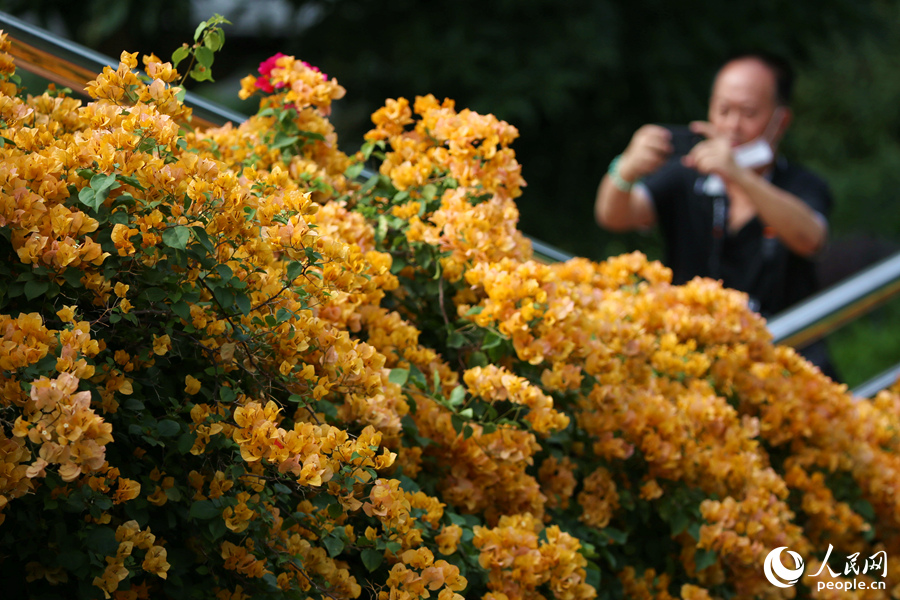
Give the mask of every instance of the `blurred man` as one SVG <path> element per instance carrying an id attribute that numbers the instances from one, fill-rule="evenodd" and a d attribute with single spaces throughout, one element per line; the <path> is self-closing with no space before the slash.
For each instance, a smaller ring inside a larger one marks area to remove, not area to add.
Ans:
<path id="1" fill-rule="evenodd" d="M 819 177 L 777 155 L 778 145 L 793 118 L 789 103 L 793 77 L 788 65 L 775 58 L 760 54 L 746 54 L 728 61 L 717 73 L 712 89 L 707 121 L 691 123 L 690 129 L 702 139 L 683 156 L 672 156 L 678 141 L 670 128 L 647 124 L 636 131 L 625 151 L 612 162 L 598 189 L 595 205 L 596 222 L 613 232 L 660 226 L 665 241 L 666 263 L 673 271 L 674 282 L 680 284 L 698 275 L 722 280 L 725 286 L 749 293 L 751 308 L 769 317 L 818 290 L 813 257 L 825 244 L 832 198 L 826 183 Z"/>

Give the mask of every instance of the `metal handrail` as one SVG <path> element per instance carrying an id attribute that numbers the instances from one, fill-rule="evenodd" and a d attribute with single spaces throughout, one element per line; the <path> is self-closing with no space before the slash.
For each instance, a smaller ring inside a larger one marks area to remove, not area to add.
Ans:
<path id="1" fill-rule="evenodd" d="M 775 342 L 800 347 L 815 341 L 900 293 L 900 252 L 789 309 L 771 318 L 767 324 Z M 80 94 L 86 94 L 85 85 L 107 66 L 117 67 L 119 62 L 73 42 L 52 35 L 40 28 L 0 11 L 0 24 L 11 43 L 10 54 L 18 59 L 17 66 Z M 228 122 L 239 124 L 248 117 L 188 91 L 185 95 L 185 103 L 192 108 L 193 122 L 200 126 L 218 126 Z M 547 262 L 562 262 L 574 256 L 529 236 L 536 257 Z M 893 382 L 900 370 L 900 366 L 888 370 L 857 388 L 856 393 L 868 396 Z M 369 177 L 375 174 L 366 168 L 362 176 Z"/>
<path id="2" fill-rule="evenodd" d="M 869 380 L 853 389 L 851 394 L 858 398 L 871 398 L 879 392 L 891 386 L 897 381 L 900 376 L 900 363 L 885 370 Z"/>
<path id="3" fill-rule="evenodd" d="M 877 307 L 900 293 L 900 251 L 827 289 L 814 295 L 770 319 L 768 326 L 775 342 L 796 347 L 803 347 Z"/>

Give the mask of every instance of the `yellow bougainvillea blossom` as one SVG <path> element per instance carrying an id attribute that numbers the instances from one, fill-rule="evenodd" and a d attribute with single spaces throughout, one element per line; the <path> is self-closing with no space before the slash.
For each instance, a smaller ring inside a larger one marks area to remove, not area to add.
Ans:
<path id="1" fill-rule="evenodd" d="M 165 595 L 174 585 L 227 600 L 259 597 L 378 598 L 588 599 L 603 593 L 665 599 L 819 597 L 809 573 L 794 589 L 774 588 L 759 574 L 768 552 L 783 545 L 805 557 L 809 569 L 824 566 L 826 546 L 881 560 L 886 576 L 863 572 L 865 582 L 884 580 L 886 589 L 866 589 L 865 598 L 890 598 L 900 567 L 898 492 L 900 389 L 885 391 L 871 401 L 856 401 L 789 348 L 773 346 L 762 318 L 748 309 L 746 296 L 704 278 L 673 286 L 669 269 L 635 252 L 598 263 L 579 258 L 552 265 L 534 260 L 514 203 L 525 184 L 510 144 L 519 134 L 511 124 L 426 96 L 386 101 L 356 158 L 342 153 L 328 114 L 345 92 L 336 79 L 293 57 L 275 55 L 242 83 L 242 97 L 262 93 L 260 112 L 242 123 L 203 129 L 183 103 L 176 67 L 156 57 L 126 53 L 87 86 L 93 99 L 83 103 L 54 88 L 36 97 L 19 94 L 6 38 L 0 37 L 0 253 L 0 534 L 17 551 L 0 557 L 0 572 L 24 573 L 22 597 L 52 595 L 54 585 L 129 600 Z M 221 43 L 209 21 L 182 51 L 198 60 Z M 383 156 L 378 175 L 366 184 L 354 180 L 363 159 Z"/>

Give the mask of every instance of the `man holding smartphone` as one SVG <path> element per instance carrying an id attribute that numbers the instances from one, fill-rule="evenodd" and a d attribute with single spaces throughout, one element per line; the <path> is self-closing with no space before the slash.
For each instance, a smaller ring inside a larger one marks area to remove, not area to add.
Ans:
<path id="1" fill-rule="evenodd" d="M 790 96 L 793 78 L 788 64 L 764 54 L 745 54 L 728 61 L 717 73 L 712 89 L 707 121 L 691 123 L 690 130 L 703 138 L 683 156 L 673 155 L 681 135 L 670 128 L 650 124 L 637 129 L 625 151 L 612 162 L 599 187 L 595 204 L 596 222 L 613 232 L 660 226 L 665 242 L 666 263 L 673 271 L 674 284 L 681 284 L 698 275 L 718 279 L 727 287 L 747 292 L 753 309 L 769 317 L 814 293 L 818 287 L 812 258 L 824 246 L 828 231 L 827 217 L 833 202 L 827 184 L 818 176 L 777 156 L 777 147 L 791 121 Z"/>
<path id="2" fill-rule="evenodd" d="M 623 154 L 616 158 L 601 183 L 595 205 L 595 217 L 600 225 L 612 231 L 643 229 L 658 223 L 664 236 L 668 266 L 672 267 L 675 283 L 682 283 L 698 275 L 722 279 L 724 285 L 750 293 L 752 306 L 768 317 L 816 291 L 814 266 L 810 259 L 823 247 L 828 233 L 827 217 L 833 202 L 826 183 L 813 173 L 776 157 L 778 144 L 791 121 L 789 98 L 792 76 L 787 66 L 768 56 L 749 54 L 731 60 L 718 71 L 712 91 L 707 122 L 693 122 L 690 129 L 704 138 L 684 156 L 673 156 L 673 130 L 657 125 L 645 125 L 637 131 Z"/>

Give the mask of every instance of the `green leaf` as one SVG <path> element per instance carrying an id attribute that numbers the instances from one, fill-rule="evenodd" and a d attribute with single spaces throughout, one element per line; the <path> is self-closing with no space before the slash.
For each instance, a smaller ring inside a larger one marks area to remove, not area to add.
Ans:
<path id="1" fill-rule="evenodd" d="M 294 145 L 300 138 L 296 136 L 288 136 L 281 132 L 278 132 L 275 137 L 270 147 L 273 149 L 280 149 Z"/>
<path id="2" fill-rule="evenodd" d="M 677 536 L 687 529 L 690 524 L 690 516 L 684 511 L 677 511 L 671 516 L 670 523 L 672 537 Z"/>
<path id="3" fill-rule="evenodd" d="M 447 346 L 451 348 L 460 348 L 466 345 L 467 341 L 466 337 L 458 331 L 453 330 L 449 335 L 447 341 Z"/>
<path id="4" fill-rule="evenodd" d="M 119 544 L 115 537 L 113 529 L 101 526 L 92 529 L 87 535 L 85 542 L 85 546 L 99 555 L 104 556 L 115 556 Z"/>
<path id="5" fill-rule="evenodd" d="M 338 519 L 343 513 L 343 508 L 338 502 L 334 502 L 330 504 L 329 503 L 327 512 L 329 516 L 333 519 Z"/>
<path id="6" fill-rule="evenodd" d="M 195 434 L 187 432 L 180 435 L 177 444 L 177 449 L 180 454 L 187 454 L 193 446 L 195 439 Z"/>
<path id="7" fill-rule="evenodd" d="M 223 264 L 219 264 L 214 269 L 219 276 L 223 281 L 229 281 L 233 277 L 233 273 L 232 269 L 228 266 Z"/>
<path id="8" fill-rule="evenodd" d="M 195 31 L 193 39 L 196 41 L 200 41 L 200 37 L 203 32 L 208 26 L 208 21 L 202 21 L 197 27 Z"/>
<path id="9" fill-rule="evenodd" d="M 137 200 L 130 193 L 123 193 L 116 198 L 113 205 L 117 207 L 122 206 L 130 207 L 137 204 Z M 124 224 L 127 220 L 127 213 L 123 213 L 121 210 L 114 213 L 116 220 Z M 111 219 L 114 217 L 111 214 Z"/>
<path id="10" fill-rule="evenodd" d="M 491 349 L 497 347 L 499 347 L 506 338 L 503 336 L 492 331 L 487 331 L 489 332 L 485 335 L 484 342 L 482 345 L 482 349 L 485 350 Z"/>
<path id="11" fill-rule="evenodd" d="M 120 187 L 115 174 L 106 175 L 106 174 L 97 173 L 92 176 L 90 180 L 90 187 L 86 187 L 79 191 L 79 201 L 97 211 L 113 189 Z"/>
<path id="12" fill-rule="evenodd" d="M 445 513 L 448 517 L 452 524 L 460 526 L 464 526 L 468 523 L 464 516 L 451 512 Z"/>
<path id="13" fill-rule="evenodd" d="M 90 183 L 90 187 L 105 198 L 111 190 L 118 188 L 120 185 L 117 181 L 117 176 L 114 174 L 108 174 L 97 173 L 91 177 Z"/>
<path id="14" fill-rule="evenodd" d="M 174 314 L 183 319 L 190 322 L 191 321 L 190 308 L 188 304 L 182 300 L 171 305 L 171 309 Z"/>
<path id="15" fill-rule="evenodd" d="M 712 550 L 698 549 L 695 554 L 695 563 L 697 571 L 701 571 L 715 564 L 717 557 L 716 552 Z"/>
<path id="16" fill-rule="evenodd" d="M 146 189 L 140 184 L 137 178 L 120 174 L 116 174 L 115 177 L 120 182 L 128 184 L 137 189 L 142 190 Z"/>
<path id="17" fill-rule="evenodd" d="M 298 277 L 303 271 L 304 267 L 303 263 L 298 261 L 294 261 L 287 265 L 287 277 L 291 282 Z"/>
<path id="18" fill-rule="evenodd" d="M 205 520 L 212 519 L 220 515 L 220 511 L 210 500 L 201 500 L 193 503 L 191 506 L 189 513 L 191 518 Z"/>
<path id="19" fill-rule="evenodd" d="M 614 542 L 623 546 L 627 541 L 628 534 L 627 533 L 612 527 L 608 527 L 603 530 L 604 534 Z"/>
<path id="20" fill-rule="evenodd" d="M 122 404 L 123 407 L 129 410 L 136 411 L 136 412 L 145 410 L 145 404 L 140 400 L 133 397 L 128 397 Z"/>
<path id="21" fill-rule="evenodd" d="M 585 583 L 594 588 L 598 590 L 601 582 L 601 571 L 597 566 L 589 562 L 585 570 Z"/>
<path id="22" fill-rule="evenodd" d="M 322 540 L 328 552 L 330 557 L 334 558 L 342 552 L 344 548 L 344 541 L 333 535 L 329 535 Z"/>
<path id="23" fill-rule="evenodd" d="M 158 302 L 163 300 L 168 297 L 168 293 L 164 290 L 160 288 L 156 287 L 152 287 L 144 290 L 144 295 L 149 301 L 154 302 Z"/>
<path id="24" fill-rule="evenodd" d="M 49 282 L 40 280 L 31 280 L 25 283 L 24 290 L 25 295 L 28 300 L 32 300 L 46 293 L 49 288 Z"/>
<path id="25" fill-rule="evenodd" d="M 371 548 L 366 548 L 361 553 L 361 557 L 363 564 L 370 573 L 375 570 L 382 564 L 384 556 L 383 551 L 378 550 Z"/>
<path id="26" fill-rule="evenodd" d="M 451 414 L 451 424 L 457 434 L 462 433 L 464 428 L 466 424 L 462 418 L 456 414 Z"/>
<path id="27" fill-rule="evenodd" d="M 213 253 L 215 249 L 210 239 L 208 234 L 202 226 L 198 225 L 192 227 L 193 235 L 208 252 Z"/>
<path id="28" fill-rule="evenodd" d="M 469 358 L 468 363 L 469 368 L 476 367 L 486 367 L 489 363 L 488 358 L 485 353 L 478 351 L 471 354 Z"/>
<path id="29" fill-rule="evenodd" d="M 62 275 L 68 285 L 75 288 L 79 288 L 82 287 L 81 279 L 85 272 L 76 268 L 69 268 L 64 271 Z"/>
<path id="30" fill-rule="evenodd" d="M 211 70 L 207 67 L 201 66 L 203 65 L 199 65 L 190 71 L 190 77 L 196 81 L 200 82 L 205 81 L 214 81 L 212 77 Z"/>
<path id="31" fill-rule="evenodd" d="M 214 61 L 214 52 L 209 48 L 205 46 L 200 46 L 202 47 L 197 48 L 195 54 L 196 59 L 199 64 L 209 69 L 212 65 Z"/>
<path id="32" fill-rule="evenodd" d="M 157 426 L 157 431 L 161 437 L 171 437 L 177 435 L 180 431 L 180 426 L 178 422 L 168 419 L 166 419 L 159 422 Z"/>
<path id="33" fill-rule="evenodd" d="M 872 506 L 866 499 L 859 499 L 851 503 L 852 509 L 869 522 L 873 522 L 876 517 L 876 515 Z"/>
<path id="34" fill-rule="evenodd" d="M 409 375 L 409 369 L 404 369 L 396 368 L 391 370 L 388 378 L 390 382 L 401 386 L 405 385 L 408 379 Z"/>
<path id="35" fill-rule="evenodd" d="M 68 571 L 74 572 L 84 567 L 88 566 L 88 557 L 85 552 L 78 550 L 66 550 L 59 553 L 57 557 L 57 564 Z"/>
<path id="36" fill-rule="evenodd" d="M 190 50 L 186 43 L 179 48 L 174 51 L 172 55 L 172 60 L 173 66 L 177 67 L 180 62 L 189 56 Z"/>
<path id="37" fill-rule="evenodd" d="M 208 529 L 211 535 L 212 539 L 216 540 L 223 537 L 227 532 L 227 525 L 223 519 L 215 519 L 209 522 Z"/>
<path id="38" fill-rule="evenodd" d="M 209 31 L 204 38 L 204 44 L 210 51 L 215 52 L 221 49 L 224 43 L 224 33 L 219 29 L 214 29 Z"/>
<path id="39" fill-rule="evenodd" d="M 109 510 L 113 504 L 112 499 L 106 496 L 95 496 L 93 502 L 94 506 L 98 508 L 103 511 Z"/>
<path id="40" fill-rule="evenodd" d="M 349 179 L 355 179 L 359 176 L 362 171 L 364 166 L 363 163 L 356 163 L 347 168 L 344 173 L 344 176 Z"/>
<path id="41" fill-rule="evenodd" d="M 234 295 L 232 291 L 224 287 L 214 288 L 214 295 L 216 299 L 222 307 L 227 309 L 233 304 L 234 300 Z"/>
<path id="42" fill-rule="evenodd" d="M 178 225 L 176 226 L 167 228 L 162 234 L 163 243 L 167 246 L 171 248 L 183 250 L 185 249 L 190 238 L 190 230 L 184 226 Z"/>
<path id="43" fill-rule="evenodd" d="M 238 294 L 235 298 L 235 302 L 238 308 L 242 314 L 246 315 L 250 312 L 252 308 L 252 304 L 250 298 L 245 294 Z"/>
<path id="44" fill-rule="evenodd" d="M 458 384 L 452 391 L 448 399 L 448 403 L 452 406 L 457 406 L 463 403 L 466 393 L 464 386 Z"/>
<path id="45" fill-rule="evenodd" d="M 78 198 L 81 203 L 97 211 L 102 203 L 102 201 L 98 202 L 95 196 L 95 191 L 89 187 L 85 187 L 80 190 L 78 194 Z"/>

